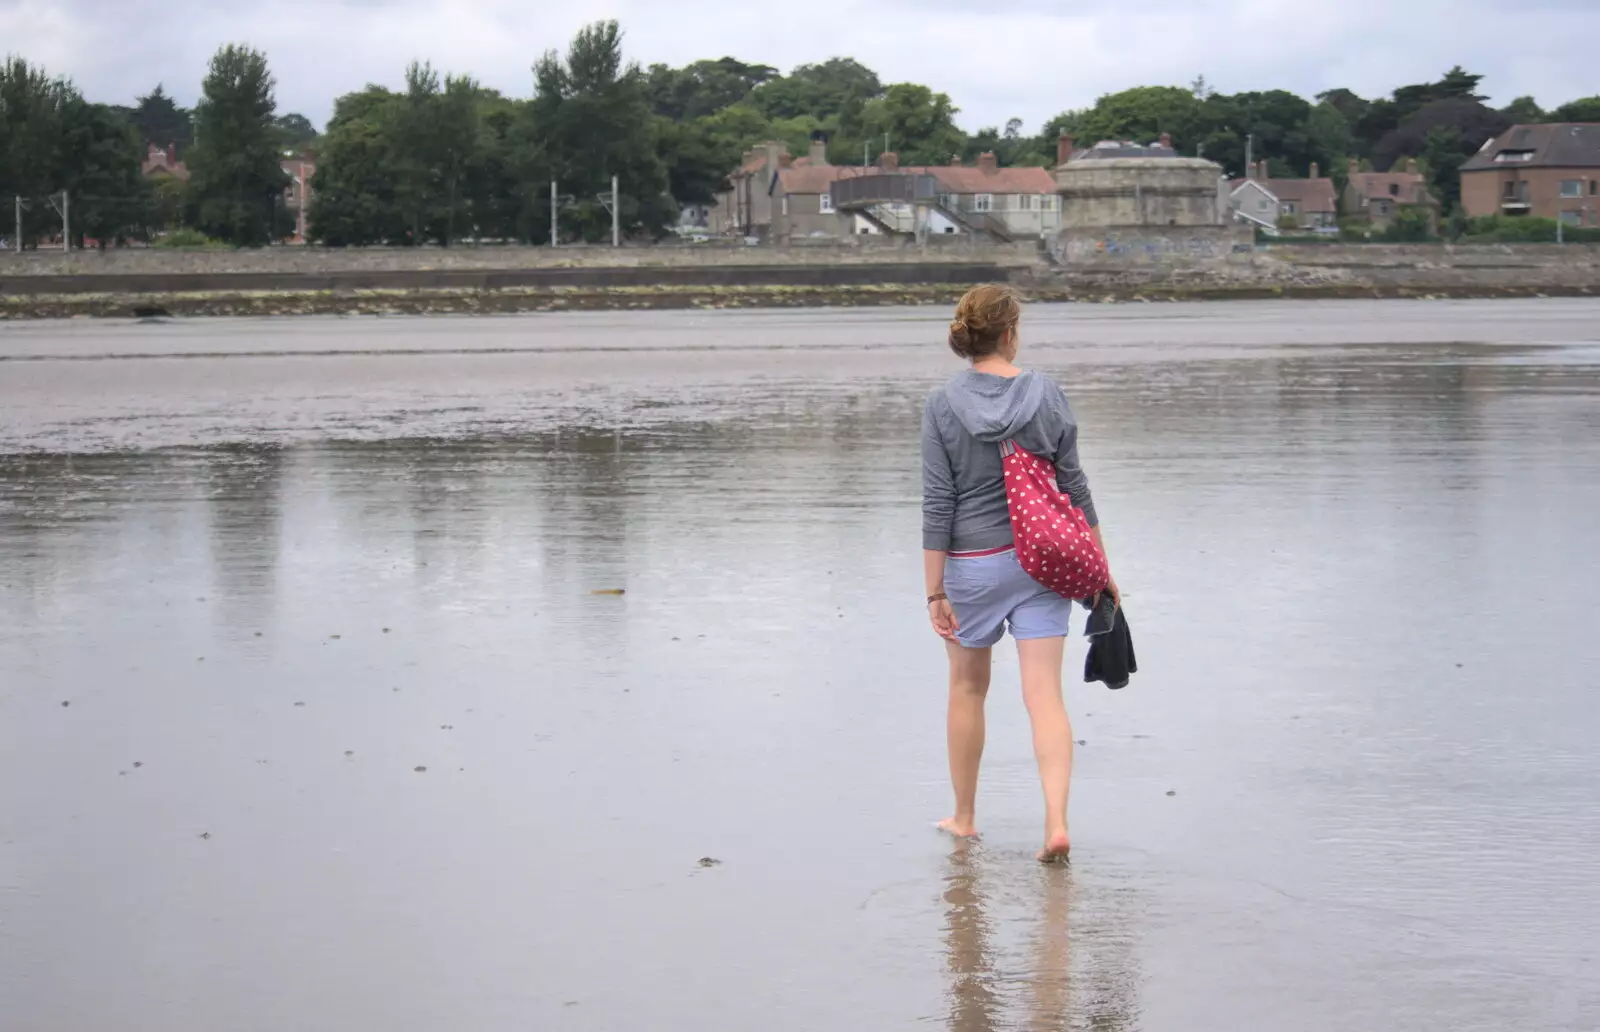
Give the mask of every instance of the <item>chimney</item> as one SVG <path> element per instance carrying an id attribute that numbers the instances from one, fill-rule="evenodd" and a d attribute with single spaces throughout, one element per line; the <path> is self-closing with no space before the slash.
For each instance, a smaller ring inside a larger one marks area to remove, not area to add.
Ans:
<path id="1" fill-rule="evenodd" d="M 879 154 L 878 163 L 881 170 L 888 171 L 897 171 L 899 166 L 898 163 L 898 156 L 895 152 L 887 151 Z"/>
<path id="2" fill-rule="evenodd" d="M 1414 158 L 1408 158 L 1406 164 L 1406 172 L 1410 174 L 1418 174 L 1418 161 Z"/>
<path id="3" fill-rule="evenodd" d="M 1163 148 L 1168 149 L 1172 149 L 1172 139 L 1169 133 L 1165 132 L 1160 134 L 1159 141 L 1159 145 Z"/>
<path id="4" fill-rule="evenodd" d="M 763 190 L 768 189 L 773 179 L 778 173 L 782 167 L 782 160 L 786 155 L 785 151 L 781 144 L 775 141 L 769 141 L 764 145 L 765 159 L 764 171 L 765 175 L 761 186 Z"/>
<path id="5" fill-rule="evenodd" d="M 166 152 L 169 165 L 176 166 L 176 150 L 174 142 L 170 142 Z"/>
<path id="6" fill-rule="evenodd" d="M 809 162 L 812 166 L 827 165 L 827 137 L 819 131 L 811 134 L 809 150 Z"/>
<path id="7" fill-rule="evenodd" d="M 1353 178 L 1359 174 L 1360 168 L 1359 161 L 1353 157 L 1348 160 L 1347 171 L 1348 177 Z"/>
<path id="8" fill-rule="evenodd" d="M 985 152 L 979 156 L 977 167 L 986 174 L 992 174 L 996 172 L 998 167 L 996 155 L 992 152 Z"/>
<path id="9" fill-rule="evenodd" d="M 1320 165 L 1316 162 L 1311 162 L 1310 167 L 1309 178 L 1314 179 L 1320 178 Z"/>
<path id="10" fill-rule="evenodd" d="M 1268 162 L 1264 159 L 1257 162 L 1257 179 L 1261 182 L 1265 182 L 1269 179 L 1268 170 Z"/>
<path id="11" fill-rule="evenodd" d="M 1062 165 L 1071 160 L 1075 149 L 1075 142 L 1073 137 L 1065 132 L 1061 132 L 1058 138 L 1057 155 L 1057 165 Z"/>
<path id="12" fill-rule="evenodd" d="M 962 167 L 962 157 L 958 154 L 953 154 L 949 161 L 949 167 Z"/>

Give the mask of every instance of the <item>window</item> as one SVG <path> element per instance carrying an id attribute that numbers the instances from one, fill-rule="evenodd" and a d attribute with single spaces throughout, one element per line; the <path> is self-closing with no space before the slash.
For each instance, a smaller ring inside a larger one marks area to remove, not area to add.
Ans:
<path id="1" fill-rule="evenodd" d="M 1582 226 L 1582 216 L 1581 212 L 1575 211 L 1564 211 L 1557 214 L 1558 218 L 1561 223 L 1568 226 Z"/>
<path id="2" fill-rule="evenodd" d="M 1589 194 L 1593 196 L 1597 195 L 1600 191 L 1600 180 L 1590 180 L 1589 185 Z"/>
<path id="3" fill-rule="evenodd" d="M 1034 195 L 1023 194 L 1016 197 L 1016 209 L 1024 211 L 1030 211 L 1033 207 Z"/>
<path id="4" fill-rule="evenodd" d="M 1282 205 L 1282 212 L 1285 214 L 1297 214 L 1298 210 L 1298 206 L 1297 202 L 1291 201 L 1285 201 Z"/>
<path id="5" fill-rule="evenodd" d="M 1514 181 L 1506 181 L 1504 184 L 1503 198 L 1508 199 L 1515 199 L 1517 192 L 1518 183 Z"/>
<path id="6" fill-rule="evenodd" d="M 1258 211 L 1266 211 L 1269 209 L 1270 203 L 1265 197 L 1258 200 L 1257 205 Z"/>
<path id="7" fill-rule="evenodd" d="M 1044 195 L 1040 197 L 1041 205 L 1041 210 L 1046 211 L 1055 211 L 1056 203 L 1057 198 L 1053 195 Z M 1591 186 L 1595 185 L 1591 182 Z"/>
<path id="8" fill-rule="evenodd" d="M 975 194 L 974 199 L 973 211 L 982 212 L 989 212 L 992 208 L 992 195 L 988 194 Z"/>
<path id="9" fill-rule="evenodd" d="M 819 195 L 819 212 L 823 214 L 832 214 L 835 210 L 831 193 L 825 192 Z"/>
<path id="10" fill-rule="evenodd" d="M 1561 180 L 1560 195 L 1563 197 L 1581 197 L 1583 185 L 1581 180 Z"/>
<path id="11" fill-rule="evenodd" d="M 1398 183 L 1390 183 L 1388 189 L 1390 195 L 1397 197 L 1400 193 L 1400 187 Z"/>
<path id="12" fill-rule="evenodd" d="M 1495 163 L 1524 163 L 1532 161 L 1535 154 L 1534 150 L 1502 150 L 1496 154 Z"/>
<path id="13" fill-rule="evenodd" d="M 782 197 L 781 204 L 781 211 L 782 215 L 787 216 L 789 213 L 789 198 L 787 194 Z"/>

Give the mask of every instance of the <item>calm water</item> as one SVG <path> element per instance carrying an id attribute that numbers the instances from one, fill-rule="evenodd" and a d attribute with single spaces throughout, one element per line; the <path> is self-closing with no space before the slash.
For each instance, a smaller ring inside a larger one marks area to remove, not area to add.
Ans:
<path id="1" fill-rule="evenodd" d="M 999 649 L 976 848 L 957 849 L 929 828 L 946 810 L 942 655 L 921 610 L 915 438 L 922 394 L 951 370 L 938 310 L 0 325 L 0 1024 L 7 1032 L 614 1029 L 1591 1030 L 1600 1027 L 1600 518 L 1600 303 L 1550 300 L 1032 308 L 1026 357 L 1067 385 L 1143 665 L 1127 691 L 1070 683 L 1078 750 L 1070 869 L 1033 865 L 1041 810 L 1013 659 Z"/>

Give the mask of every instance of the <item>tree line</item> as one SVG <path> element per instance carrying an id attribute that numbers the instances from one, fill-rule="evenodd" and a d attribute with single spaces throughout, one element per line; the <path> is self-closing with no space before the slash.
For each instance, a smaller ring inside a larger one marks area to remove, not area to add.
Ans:
<path id="1" fill-rule="evenodd" d="M 1434 82 L 1407 85 L 1372 100 L 1340 87 L 1308 99 L 1284 90 L 1219 93 L 1202 76 L 1186 86 L 1141 86 L 1102 96 L 1090 107 L 1062 112 L 1030 135 L 1019 118 L 969 134 L 954 122 L 959 110 L 948 95 L 917 83 L 884 83 L 873 70 L 845 56 L 781 71 L 727 57 L 676 67 L 628 62 L 619 23 L 604 20 L 581 29 L 563 52 L 546 52 L 533 66 L 531 97 L 510 98 L 472 79 L 413 62 L 399 90 L 376 85 L 339 97 L 321 134 L 304 115 L 277 113 L 274 80 L 264 55 L 246 46 L 224 46 L 212 59 L 195 109 L 182 109 L 159 85 L 130 108 L 91 103 L 69 82 L 14 56 L 0 66 L 0 197 L 24 196 L 24 237 L 47 236 L 61 225 L 50 199 L 65 189 L 72 197 L 73 235 L 105 242 L 152 238 L 180 228 L 239 247 L 262 245 L 290 234 L 280 157 L 309 145 L 317 156 L 309 218 L 311 238 L 328 245 L 449 245 L 470 239 L 550 243 L 553 221 L 558 242 L 608 239 L 611 178 L 620 182 L 618 216 L 630 238 L 658 238 L 670 232 L 683 206 L 710 204 L 748 148 L 767 140 L 781 140 L 797 155 L 820 135 L 834 164 L 860 164 L 893 150 L 904 164 L 941 164 L 993 151 L 1002 165 L 1052 165 L 1063 132 L 1083 146 L 1105 139 L 1149 141 L 1166 132 L 1179 152 L 1213 159 L 1234 177 L 1244 174 L 1247 152 L 1278 176 L 1304 176 L 1314 163 L 1342 184 L 1350 160 L 1380 172 L 1415 159 L 1448 212 L 1459 202 L 1459 166 L 1487 140 L 1517 122 L 1600 121 L 1600 96 L 1577 99 L 1547 112 L 1528 96 L 1496 109 L 1480 94 L 1481 77 L 1456 66 Z M 191 177 L 152 184 L 139 172 L 147 144 L 175 147 Z"/>

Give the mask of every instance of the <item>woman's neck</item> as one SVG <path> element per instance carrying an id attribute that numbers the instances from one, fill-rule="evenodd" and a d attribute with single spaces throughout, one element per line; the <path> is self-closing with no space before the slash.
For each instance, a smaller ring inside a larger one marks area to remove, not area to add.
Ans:
<path id="1" fill-rule="evenodd" d="M 972 363 L 972 368 L 975 372 L 1011 378 L 1020 374 L 1021 370 L 1010 361 L 999 355 L 984 358 Z"/>

